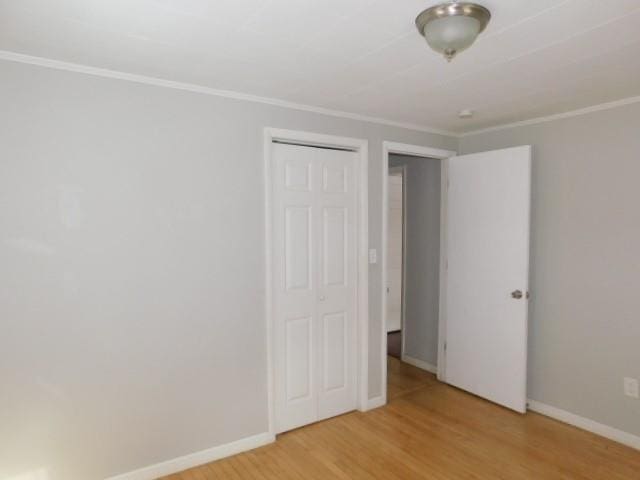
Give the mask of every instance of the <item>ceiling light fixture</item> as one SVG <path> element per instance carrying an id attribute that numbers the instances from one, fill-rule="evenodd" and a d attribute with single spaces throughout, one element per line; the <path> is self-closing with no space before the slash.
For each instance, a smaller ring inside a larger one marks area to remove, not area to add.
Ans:
<path id="1" fill-rule="evenodd" d="M 490 11 L 481 5 L 465 2 L 453 1 L 451 2 L 437 5 L 425 10 L 418 15 L 415 22 L 420 34 L 424 36 L 430 47 L 437 52 L 442 54 L 450 62 L 456 54 L 470 47 L 478 36 L 486 27 L 491 17 Z"/>

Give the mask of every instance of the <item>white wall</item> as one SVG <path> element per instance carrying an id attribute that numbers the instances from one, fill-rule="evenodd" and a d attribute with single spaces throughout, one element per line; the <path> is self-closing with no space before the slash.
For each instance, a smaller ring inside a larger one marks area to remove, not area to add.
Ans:
<path id="1" fill-rule="evenodd" d="M 462 154 L 527 144 L 533 145 L 531 288 L 529 343 L 529 397 L 533 399 L 636 435 L 640 435 L 640 401 L 623 396 L 623 376 L 640 378 L 640 255 L 637 250 L 640 243 L 640 103 L 550 122 L 501 130 L 462 138 L 460 144 Z"/>
<path id="2" fill-rule="evenodd" d="M 0 479 L 39 469 L 48 472 L 47 480 L 88 480 L 99 479 L 267 431 L 267 412 L 264 289 L 263 127 L 270 126 L 369 139 L 370 246 L 380 249 L 381 232 L 382 140 L 454 149 L 457 140 L 426 133 L 187 92 L 0 61 Z M 379 263 L 370 270 L 370 397 L 381 394 L 381 274 Z"/>

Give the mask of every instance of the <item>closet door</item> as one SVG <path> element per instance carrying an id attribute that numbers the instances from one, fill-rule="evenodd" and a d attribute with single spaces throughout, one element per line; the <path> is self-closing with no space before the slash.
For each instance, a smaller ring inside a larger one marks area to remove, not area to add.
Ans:
<path id="1" fill-rule="evenodd" d="M 357 299 L 356 284 L 357 267 L 356 224 L 356 184 L 354 176 L 356 154 L 352 152 L 329 150 L 319 150 L 317 166 L 320 170 L 320 183 L 317 196 L 318 212 L 318 305 L 317 309 L 319 329 L 319 420 L 350 411 L 356 408 L 356 303 Z"/>
<path id="2" fill-rule="evenodd" d="M 315 150 L 307 147 L 278 144 L 273 144 L 273 158 L 275 162 L 273 215 L 274 319 L 275 370 L 276 402 L 276 432 L 286 431 L 317 420 L 317 358 L 315 345 L 318 341 L 317 334 L 317 278 L 316 199 L 317 167 L 314 160 Z"/>
<path id="3" fill-rule="evenodd" d="M 354 173 L 356 153 L 284 144 L 272 144 L 272 157 L 275 164 L 273 183 L 273 239 L 275 382 L 276 432 L 282 432 L 354 409 L 356 404 L 356 351 L 355 320 L 356 291 L 355 287 L 356 263 L 356 197 Z"/>

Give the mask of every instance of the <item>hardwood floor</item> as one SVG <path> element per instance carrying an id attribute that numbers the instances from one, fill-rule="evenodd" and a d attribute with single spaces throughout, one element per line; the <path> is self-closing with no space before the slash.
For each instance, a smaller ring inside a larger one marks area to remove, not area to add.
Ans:
<path id="1" fill-rule="evenodd" d="M 433 375 L 390 357 L 389 368 L 388 405 L 366 413 L 354 412 L 280 435 L 276 443 L 242 454 L 167 477 L 172 480 L 244 479 L 255 480 L 290 479 L 373 479 L 388 480 L 429 479 L 438 480 L 479 479 L 536 479 L 607 480 L 640 479 L 640 452 L 534 413 L 520 415 L 438 382 Z"/>

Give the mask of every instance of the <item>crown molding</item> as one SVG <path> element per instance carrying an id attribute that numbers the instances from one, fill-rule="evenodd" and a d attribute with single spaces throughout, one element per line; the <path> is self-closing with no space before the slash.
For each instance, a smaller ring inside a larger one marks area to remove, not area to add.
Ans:
<path id="1" fill-rule="evenodd" d="M 132 82 L 179 90 L 264 104 L 279 107 L 370 123 L 453 137 L 458 137 L 456 133 L 423 125 L 396 121 L 387 119 L 320 107 L 311 105 L 301 104 L 280 99 L 253 95 L 234 91 L 217 89 L 189 83 L 175 81 L 154 77 L 95 67 L 63 61 L 17 53 L 12 51 L 0 50 L 0 60 L 34 65 L 43 67 Z"/>
<path id="2" fill-rule="evenodd" d="M 542 117 L 538 117 L 526 120 L 494 126 L 462 133 L 456 134 L 457 138 L 461 138 L 486 133 L 524 126 L 540 124 L 557 120 L 570 118 L 587 114 L 616 108 L 640 102 L 640 96 L 635 96 L 595 105 L 579 109 Z"/>
<path id="3" fill-rule="evenodd" d="M 513 128 L 539 124 L 573 117 L 615 108 L 640 102 L 640 96 L 635 96 L 556 114 L 464 132 L 457 132 L 434 128 L 426 125 L 395 121 L 387 119 L 292 102 L 285 100 L 248 94 L 240 92 L 212 88 L 199 85 L 113 70 L 23 54 L 5 50 L 0 50 L 0 60 L 8 61 L 39 66 L 43 67 L 132 82 L 220 97 L 269 105 L 278 107 L 370 123 L 406 129 L 456 138 L 461 138 Z"/>

